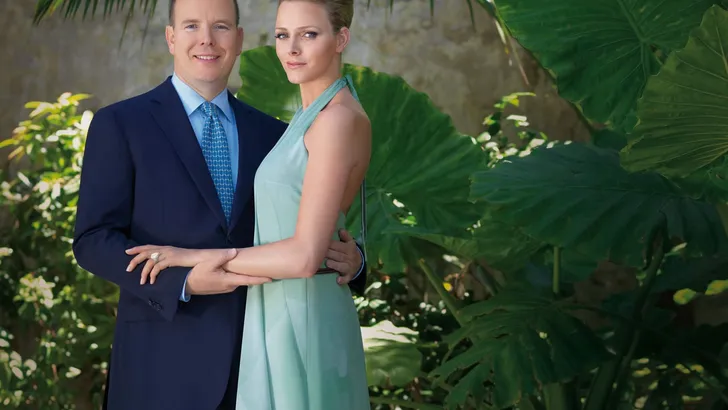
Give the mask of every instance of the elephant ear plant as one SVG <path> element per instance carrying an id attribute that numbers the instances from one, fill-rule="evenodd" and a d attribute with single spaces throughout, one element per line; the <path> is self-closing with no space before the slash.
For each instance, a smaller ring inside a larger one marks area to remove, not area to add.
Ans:
<path id="1" fill-rule="evenodd" d="M 491 217 L 516 232 L 553 250 L 532 260 L 525 274 L 504 270 L 501 287 L 491 299 L 456 310 L 463 328 L 450 335 L 450 343 L 467 346 L 465 352 L 448 359 L 432 374 L 455 385 L 447 399 L 448 408 L 587 410 L 687 408 L 696 405 L 728 406 L 728 381 L 720 358 L 725 357 L 725 325 L 695 326 L 680 319 L 683 314 L 676 296 L 683 288 L 704 294 L 725 288 L 728 238 L 720 215 L 726 215 L 725 140 L 728 111 L 728 58 L 728 11 L 712 1 L 601 0 L 593 2 L 558 0 L 546 3 L 530 0 L 501 0 L 496 3 L 499 21 L 554 76 L 560 94 L 580 108 L 594 131 L 592 143 L 553 143 L 534 148 L 529 155 L 507 157 L 492 169 L 474 172 L 470 199 L 485 204 Z M 640 270 L 636 289 L 613 296 L 597 306 L 578 303 L 573 289 L 579 275 L 566 275 L 569 260 L 590 261 L 592 268 L 605 261 Z M 611 319 L 608 326 L 584 326 L 575 313 L 586 308 Z M 548 283 L 543 282 L 544 267 L 550 271 Z"/>
<path id="2" fill-rule="evenodd" d="M 372 154 L 366 180 L 367 189 L 368 257 L 380 271 L 392 273 L 402 272 L 410 256 L 418 251 L 409 236 L 390 230 L 403 224 L 414 225 L 427 232 L 437 232 L 443 227 L 464 228 L 476 222 L 480 216 L 480 209 L 469 201 L 470 175 L 474 170 L 484 169 L 487 163 L 486 158 L 471 137 L 461 134 L 455 129 L 449 116 L 437 109 L 427 95 L 410 87 L 399 77 L 378 72 L 366 67 L 344 64 L 344 74 L 352 77 L 359 98 L 372 123 Z M 272 46 L 263 46 L 244 52 L 241 57 L 240 73 L 243 84 L 236 96 L 258 109 L 288 122 L 300 105 L 298 85 L 289 83 Z M 360 208 L 357 200 L 348 212 L 347 224 L 353 232 L 358 232 Z"/>

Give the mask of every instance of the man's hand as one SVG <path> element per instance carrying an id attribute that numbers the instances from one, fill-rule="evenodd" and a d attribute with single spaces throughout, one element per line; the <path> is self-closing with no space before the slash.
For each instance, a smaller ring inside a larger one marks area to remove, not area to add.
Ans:
<path id="1" fill-rule="evenodd" d="M 190 272 L 187 278 L 186 287 L 186 292 L 191 295 L 204 295 L 228 293 L 234 291 L 237 287 L 242 286 L 257 285 L 270 282 L 271 278 L 255 277 L 232 273 L 226 271 L 221 267 L 235 257 L 237 253 L 236 249 L 228 249 L 219 251 L 211 258 L 195 266 Z"/>
<path id="2" fill-rule="evenodd" d="M 340 241 L 332 241 L 330 247 L 327 251 L 326 256 L 326 266 L 339 272 L 340 276 L 336 282 L 341 285 L 347 284 L 352 280 L 359 270 L 361 266 L 362 260 L 354 239 L 347 230 L 341 229 L 339 232 Z"/>

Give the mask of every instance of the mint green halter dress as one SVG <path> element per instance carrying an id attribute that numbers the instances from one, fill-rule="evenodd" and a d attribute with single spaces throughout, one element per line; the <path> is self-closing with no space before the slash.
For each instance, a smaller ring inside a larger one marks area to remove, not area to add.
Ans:
<path id="1" fill-rule="evenodd" d="M 248 288 L 236 405 L 236 410 L 370 410 L 363 348 L 357 313 L 349 287 L 336 284 L 338 274 L 318 274 L 311 278 L 276 280 L 272 282 Z M 255 217 L 255 246 L 293 237 L 295 231 L 308 155 L 303 138 L 305 133 L 320 112 L 343 87 L 348 86 L 353 95 L 358 98 L 349 76 L 337 80 L 304 110 L 299 108 L 283 135 L 258 168 L 254 183 Z M 345 228 L 345 216 L 340 214 L 336 224 L 338 228 Z M 339 239 L 336 230 L 332 239 Z"/>

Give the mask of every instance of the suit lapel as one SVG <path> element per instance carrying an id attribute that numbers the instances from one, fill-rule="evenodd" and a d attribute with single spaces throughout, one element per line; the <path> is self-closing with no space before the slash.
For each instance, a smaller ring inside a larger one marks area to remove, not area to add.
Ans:
<path id="1" fill-rule="evenodd" d="M 156 91 L 153 97 L 152 113 L 156 121 L 175 150 L 207 204 L 218 219 L 223 227 L 227 226 L 221 204 L 217 195 L 212 178 L 210 174 L 201 149 L 180 99 L 169 78 Z"/>
<path id="2" fill-rule="evenodd" d="M 229 100 L 235 116 L 236 127 L 238 132 L 239 150 L 238 172 L 237 183 L 231 216 L 231 221 L 230 226 L 232 230 L 239 221 L 241 215 L 243 210 L 253 194 L 253 184 L 256 171 L 260 162 L 259 143 L 256 133 L 255 120 L 250 110 L 247 108 L 231 94 L 229 94 Z"/>

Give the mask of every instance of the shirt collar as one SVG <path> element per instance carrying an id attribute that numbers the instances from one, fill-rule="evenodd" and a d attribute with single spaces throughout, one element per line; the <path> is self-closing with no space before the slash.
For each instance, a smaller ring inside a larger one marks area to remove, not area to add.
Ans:
<path id="1" fill-rule="evenodd" d="M 195 111 L 205 102 L 204 98 L 174 73 L 172 77 L 171 81 L 181 99 L 183 106 L 188 117 Z M 232 109 L 228 99 L 228 90 L 225 89 L 210 101 L 218 107 L 228 121 L 231 121 L 233 117 Z"/>

